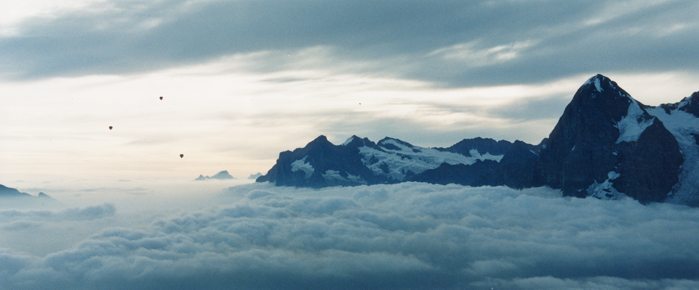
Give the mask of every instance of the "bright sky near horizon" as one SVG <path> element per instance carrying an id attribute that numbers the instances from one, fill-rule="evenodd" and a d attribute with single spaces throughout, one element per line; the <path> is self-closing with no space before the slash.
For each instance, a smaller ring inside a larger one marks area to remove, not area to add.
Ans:
<path id="1" fill-rule="evenodd" d="M 323 133 L 337 144 L 353 134 L 376 139 L 389 135 L 423 146 L 446 146 L 465 138 L 480 136 L 537 143 L 548 134 L 577 88 L 589 77 L 599 72 L 610 77 L 642 102 L 651 105 L 677 101 L 699 89 L 698 22 L 694 14 L 699 4 L 692 1 L 600 1 L 591 6 L 588 1 L 440 2 L 279 1 L 88 1 L 0 1 L 0 184 L 46 191 L 109 184 L 186 181 L 227 168 L 238 180 L 270 168 L 280 151 L 297 148 Z"/>

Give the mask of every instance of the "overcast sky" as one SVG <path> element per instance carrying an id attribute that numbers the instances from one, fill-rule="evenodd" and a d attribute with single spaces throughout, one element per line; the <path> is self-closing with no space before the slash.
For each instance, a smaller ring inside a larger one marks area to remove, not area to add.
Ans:
<path id="1" fill-rule="evenodd" d="M 33 0 L 0 4 L 0 184 L 51 189 L 67 179 L 111 181 L 144 179 L 185 180 L 227 169 L 239 179 L 271 167 L 280 151 L 302 146 L 320 133 L 339 143 L 353 134 L 377 139 L 389 135 L 423 146 L 446 146 L 465 138 L 479 136 L 536 143 L 546 137 L 579 85 L 597 72 L 611 77 L 640 101 L 650 105 L 677 101 L 699 89 L 699 26 L 698 1 L 181 1 Z"/>

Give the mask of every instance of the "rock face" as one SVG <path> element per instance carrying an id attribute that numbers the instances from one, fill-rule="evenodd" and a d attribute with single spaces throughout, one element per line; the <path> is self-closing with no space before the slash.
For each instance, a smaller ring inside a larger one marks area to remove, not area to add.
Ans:
<path id="1" fill-rule="evenodd" d="M 655 119 L 652 124 L 641 134 L 637 142 L 625 143 L 621 144 L 618 165 L 619 178 L 614 183 L 615 187 L 620 191 L 642 202 L 655 202 L 662 201 L 667 198 L 673 187 L 678 181 L 683 159 L 677 142 L 661 122 Z"/>
<path id="2" fill-rule="evenodd" d="M 461 164 L 454 165 L 448 164 L 443 164 L 434 169 L 428 170 L 409 179 L 409 181 L 415 181 L 442 184 L 447 184 L 452 183 L 473 186 L 490 186 L 505 185 L 514 188 L 521 188 L 541 186 L 541 179 L 538 170 L 540 166 L 538 156 L 537 147 L 518 140 L 513 143 L 505 141 L 497 141 L 498 144 L 507 144 L 501 150 L 492 152 L 501 154 L 502 158 L 497 161 L 493 160 L 479 160 L 474 163 L 469 165 Z M 479 139 L 478 141 L 470 144 L 476 144 L 481 142 L 481 140 L 491 140 L 487 143 L 496 144 L 495 140 L 489 139 L 477 138 L 462 141 L 456 144 L 462 144 L 469 141 Z M 483 150 L 489 150 L 493 147 L 477 147 Z"/>
<path id="3" fill-rule="evenodd" d="M 502 175 L 500 172 L 500 167 L 498 162 L 490 160 L 480 161 L 470 165 L 459 164 L 453 165 L 445 163 L 434 169 L 428 170 L 409 179 L 411 181 L 424 182 L 438 184 L 458 184 L 472 186 L 494 186 L 503 184 Z"/>
<path id="4" fill-rule="evenodd" d="M 601 75 L 596 75 L 585 83 L 576 93 L 547 140 L 543 143 L 540 155 L 543 183 L 555 188 L 561 188 L 566 195 L 582 197 L 594 194 L 595 185 L 610 181 L 613 191 L 622 192 L 642 202 L 659 201 L 664 200 L 677 182 L 680 168 L 683 160 L 677 142 L 660 120 L 650 114 L 644 109 L 644 105 L 635 100 L 614 82 Z"/>
<path id="5" fill-rule="evenodd" d="M 541 174 L 541 165 L 539 157 L 539 147 L 517 140 L 505 154 L 500 163 L 500 172 L 502 176 L 503 185 L 518 189 L 540 186 L 543 185 Z"/>
<path id="6" fill-rule="evenodd" d="M 699 137 L 699 98 L 699 92 L 695 92 L 690 96 L 681 100 L 680 102 L 672 104 L 664 104 L 656 108 L 647 108 L 647 111 L 662 121 L 663 125 L 669 130 L 677 142 L 681 150 L 683 161 L 679 177 L 679 181 L 673 188 L 671 195 L 668 200 L 672 202 L 695 206 L 699 206 Z M 647 138 L 653 138 L 651 135 Z"/>
<path id="7" fill-rule="evenodd" d="M 610 79 L 597 74 L 584 83 L 577 91 L 549 136 L 537 146 L 520 141 L 511 142 L 482 138 L 465 139 L 447 148 L 428 148 L 416 146 L 401 140 L 387 137 L 376 143 L 368 139 L 353 136 L 341 145 L 333 145 L 322 135 L 303 148 L 282 152 L 276 163 L 268 173 L 258 178 L 258 182 L 268 181 L 278 185 L 312 187 L 404 182 L 414 181 L 444 184 L 453 183 L 473 186 L 504 185 L 515 188 L 546 186 L 562 189 L 563 195 L 612 199 L 628 196 L 644 203 L 666 201 L 699 205 L 699 119 L 699 91 L 677 103 L 651 107 L 637 101 Z"/>

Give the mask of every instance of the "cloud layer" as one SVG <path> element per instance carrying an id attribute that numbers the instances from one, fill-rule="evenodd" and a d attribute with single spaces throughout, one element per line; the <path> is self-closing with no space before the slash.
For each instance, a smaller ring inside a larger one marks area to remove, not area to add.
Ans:
<path id="1" fill-rule="evenodd" d="M 125 228 L 107 228 L 74 246 L 42 257 L 24 254 L 8 249 L 0 251 L 0 287 L 28 289 L 54 288 L 175 289 L 206 288 L 321 288 L 325 289 L 362 288 L 488 288 L 527 289 L 557 288 L 640 289 L 675 287 L 679 289 L 699 287 L 699 210 L 666 204 L 643 206 L 631 200 L 612 201 L 561 198 L 558 192 L 543 188 L 520 191 L 504 188 L 474 188 L 407 183 L 401 184 L 315 190 L 278 188 L 263 184 L 232 188 L 219 202 L 227 205 L 206 210 L 192 211 L 156 221 L 149 225 Z M 74 214 L 64 214 L 70 220 Z"/>

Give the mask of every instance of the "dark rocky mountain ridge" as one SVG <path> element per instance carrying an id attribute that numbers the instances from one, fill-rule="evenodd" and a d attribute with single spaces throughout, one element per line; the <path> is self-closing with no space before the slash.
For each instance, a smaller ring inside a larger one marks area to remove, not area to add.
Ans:
<path id="1" fill-rule="evenodd" d="M 503 185 L 515 188 L 546 186 L 559 189 L 567 196 L 613 199 L 631 197 L 643 203 L 669 201 L 699 206 L 699 182 L 691 183 L 699 177 L 699 166 L 693 166 L 699 159 L 699 91 L 675 104 L 665 104 L 655 107 L 645 105 L 636 100 L 609 78 L 598 74 L 586 81 L 577 91 L 547 138 L 537 145 L 484 138 L 465 139 L 449 147 L 428 148 L 416 146 L 398 139 L 387 137 L 376 143 L 366 138 L 353 136 L 341 145 L 334 145 L 324 136 L 318 137 L 303 148 L 282 152 L 274 166 L 264 175 L 258 178 L 257 182 L 271 182 L 277 185 L 309 187 L 390 183 L 413 181 L 443 184 L 452 183 L 474 186 L 490 186 Z"/>

